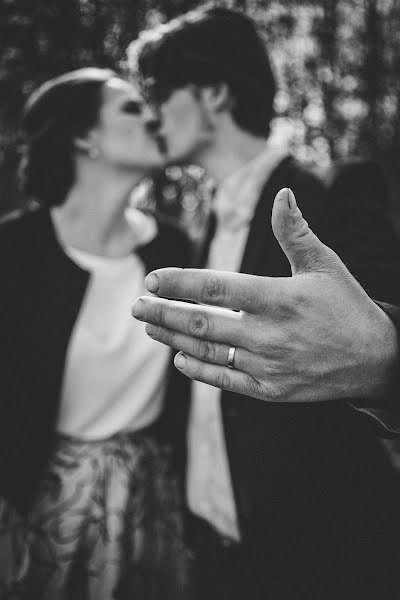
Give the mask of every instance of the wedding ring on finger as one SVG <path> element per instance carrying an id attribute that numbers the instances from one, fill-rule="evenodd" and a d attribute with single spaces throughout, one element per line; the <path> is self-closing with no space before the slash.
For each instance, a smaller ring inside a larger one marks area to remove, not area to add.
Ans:
<path id="1" fill-rule="evenodd" d="M 235 357 L 236 347 L 232 346 L 229 349 L 227 361 L 227 364 L 228 368 L 233 369 L 234 367 L 234 361 Z"/>

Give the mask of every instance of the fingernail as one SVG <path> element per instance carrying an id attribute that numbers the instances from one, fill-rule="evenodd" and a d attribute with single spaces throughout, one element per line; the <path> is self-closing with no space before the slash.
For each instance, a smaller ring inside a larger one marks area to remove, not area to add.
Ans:
<path id="1" fill-rule="evenodd" d="M 157 276 L 153 273 L 150 273 L 145 279 L 145 284 L 148 291 L 154 294 L 158 292 L 159 288 L 159 280 Z"/>
<path id="2" fill-rule="evenodd" d="M 151 337 L 156 337 L 159 327 L 149 324 L 147 324 L 145 328 L 146 333 Z"/>
<path id="3" fill-rule="evenodd" d="M 175 366 L 179 369 L 181 369 L 185 368 L 187 361 L 186 356 L 181 352 L 180 352 L 175 356 L 174 361 Z"/>
<path id="4" fill-rule="evenodd" d="M 133 317 L 137 319 L 139 319 L 143 317 L 144 313 L 143 303 L 141 299 L 139 297 L 134 304 L 131 311 Z"/>
<path id="5" fill-rule="evenodd" d="M 286 188 L 287 192 L 287 199 L 288 205 L 290 209 L 292 212 L 296 212 L 297 208 L 297 205 L 294 193 L 293 192 L 290 188 Z"/>

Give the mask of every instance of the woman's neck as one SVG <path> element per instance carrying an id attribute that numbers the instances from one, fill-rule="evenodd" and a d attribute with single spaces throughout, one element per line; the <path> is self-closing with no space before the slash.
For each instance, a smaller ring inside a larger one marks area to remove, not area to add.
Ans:
<path id="1" fill-rule="evenodd" d="M 53 208 L 51 212 L 56 231 L 60 241 L 63 245 L 73 247 L 100 256 L 119 257 L 128 255 L 132 250 L 134 243 L 133 233 L 125 218 L 125 213 L 132 188 L 140 181 L 141 177 L 135 174 L 112 176 L 105 176 L 98 173 L 89 176 L 80 176 L 69 192 L 63 205 Z"/>

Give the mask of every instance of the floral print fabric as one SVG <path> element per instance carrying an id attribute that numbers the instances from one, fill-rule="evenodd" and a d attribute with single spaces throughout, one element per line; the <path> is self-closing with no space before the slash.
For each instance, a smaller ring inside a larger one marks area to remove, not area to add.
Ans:
<path id="1" fill-rule="evenodd" d="M 8 534 L 0 538 L 1 552 L 9 557 L 4 563 L 2 575 L 3 599 L 50 600 L 179 600 L 189 598 L 188 555 L 183 540 L 181 511 L 177 483 L 171 471 L 168 450 L 144 430 L 143 432 L 123 433 L 101 442 L 86 442 L 63 436 L 58 439 L 57 448 L 43 479 L 37 501 L 28 518 L 28 535 L 22 520 L 15 517 L 15 526 L 8 508 L 3 507 L 1 517 L 1 530 Z M 29 561 L 27 550 L 27 538 L 29 542 Z"/>

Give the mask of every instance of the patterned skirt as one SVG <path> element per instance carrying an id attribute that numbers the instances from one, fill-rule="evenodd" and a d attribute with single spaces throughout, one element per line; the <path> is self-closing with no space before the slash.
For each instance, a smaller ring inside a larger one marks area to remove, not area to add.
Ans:
<path id="1" fill-rule="evenodd" d="M 176 479 L 171 471 L 169 452 L 149 430 L 119 434 L 107 440 L 88 442 L 64 436 L 59 436 L 56 451 L 43 480 L 37 502 L 29 517 L 30 539 L 30 559 L 25 580 L 23 599 L 36 600 L 181 600 L 189 598 L 188 554 L 183 541 L 181 509 Z"/>
<path id="2" fill-rule="evenodd" d="M 27 573 L 29 556 L 28 547 L 28 538 L 26 524 L 20 515 L 2 498 L 0 498 L 0 600 L 16 600 L 22 597 L 24 582 Z"/>

